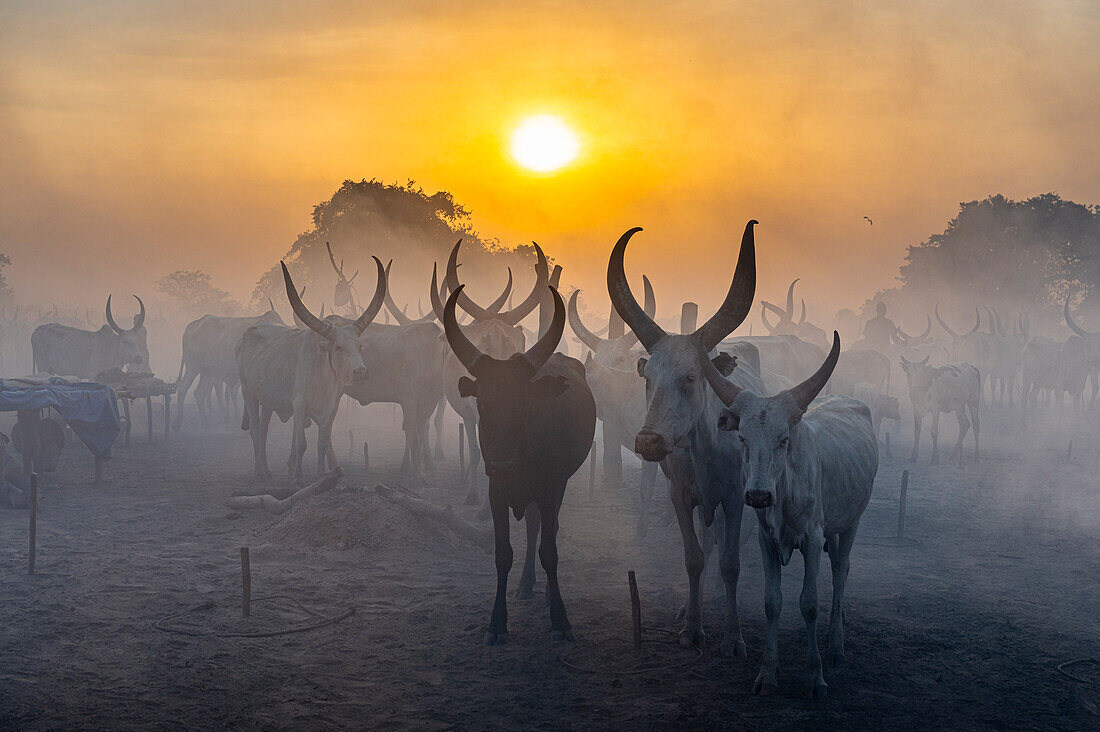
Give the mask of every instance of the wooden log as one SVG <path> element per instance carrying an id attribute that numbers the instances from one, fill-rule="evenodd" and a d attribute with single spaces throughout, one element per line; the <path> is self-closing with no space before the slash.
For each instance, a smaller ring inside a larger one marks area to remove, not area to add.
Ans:
<path id="1" fill-rule="evenodd" d="M 635 648 L 641 648 L 642 639 L 640 601 L 635 571 L 629 569 L 628 576 L 632 614 L 633 636 L 633 640 Z"/>
<path id="2" fill-rule="evenodd" d="M 29 543 L 28 566 L 28 574 L 35 575 L 36 549 L 37 522 L 38 484 L 38 476 L 35 471 L 30 477 L 29 504 Z"/>
<path id="3" fill-rule="evenodd" d="M 277 515 L 282 515 L 291 509 L 294 505 L 307 498 L 321 494 L 335 487 L 343 476 L 342 469 L 334 468 L 316 482 L 297 491 L 286 498 L 281 500 L 271 495 L 231 496 L 226 501 L 226 506 L 237 509 L 262 509 Z"/>
<path id="4" fill-rule="evenodd" d="M 436 506 L 426 501 L 407 495 L 387 486 L 378 485 L 374 487 L 378 494 L 389 501 L 404 508 L 415 515 L 431 519 L 444 525 L 455 533 L 468 539 L 487 552 L 492 552 L 494 548 L 494 537 L 492 532 L 473 525 L 467 522 L 454 512 L 450 506 L 444 507 Z"/>
<path id="5" fill-rule="evenodd" d="M 900 539 L 904 538 L 905 520 L 907 493 L 907 489 L 909 478 L 909 470 L 903 470 L 899 501 L 899 508 L 897 532 L 896 537 Z"/>
<path id="6" fill-rule="evenodd" d="M 251 588 L 250 559 L 248 547 L 241 547 L 240 549 L 242 580 L 242 617 L 246 618 L 250 618 Z"/>

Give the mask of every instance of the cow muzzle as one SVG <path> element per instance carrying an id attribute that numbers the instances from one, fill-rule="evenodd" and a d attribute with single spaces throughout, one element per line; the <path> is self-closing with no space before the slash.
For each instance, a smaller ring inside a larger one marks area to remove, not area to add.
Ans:
<path id="1" fill-rule="evenodd" d="M 668 456 L 672 450 L 664 436 L 653 432 L 643 430 L 637 433 L 635 443 L 635 452 L 645 460 L 651 462 L 657 462 Z"/>
<path id="2" fill-rule="evenodd" d="M 765 509 L 773 505 L 774 501 L 774 496 L 770 491 L 762 490 L 748 490 L 745 495 L 745 502 L 749 507 L 757 509 Z"/>
<path id="3" fill-rule="evenodd" d="M 369 379 L 369 370 L 364 367 L 353 369 L 351 376 L 352 383 L 357 384 L 363 384 Z"/>

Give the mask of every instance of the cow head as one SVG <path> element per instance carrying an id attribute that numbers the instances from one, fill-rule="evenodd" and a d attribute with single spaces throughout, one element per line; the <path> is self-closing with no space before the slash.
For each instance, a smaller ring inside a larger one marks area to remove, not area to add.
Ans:
<path id="1" fill-rule="evenodd" d="M 324 321 L 311 313 L 302 301 L 285 264 L 281 263 L 287 295 L 295 316 L 307 328 L 317 334 L 316 345 L 320 352 L 327 354 L 329 362 L 339 381 L 343 384 L 361 384 L 367 381 L 368 371 L 364 364 L 359 348 L 358 338 L 372 321 L 382 307 L 386 289 L 385 270 L 379 259 L 374 257 L 377 268 L 377 282 L 375 295 L 366 310 L 355 320 L 332 318 Z"/>
<path id="2" fill-rule="evenodd" d="M 144 325 L 146 314 L 144 304 L 138 296 L 132 296 L 139 302 L 140 310 L 133 320 L 133 327 L 129 329 L 122 329 L 116 322 L 113 316 L 111 304 L 111 294 L 106 301 L 105 313 L 107 324 L 116 336 L 113 345 L 115 357 L 114 361 L 121 367 L 132 365 L 138 368 L 148 369 L 149 355 L 146 343 L 147 335 Z"/>
<path id="3" fill-rule="evenodd" d="M 824 387 L 837 363 L 840 352 L 840 335 L 834 330 L 832 348 L 821 367 L 805 381 L 790 389 L 769 397 L 763 397 L 740 388 L 723 376 L 712 364 L 704 363 L 707 380 L 726 407 L 719 417 L 719 429 L 737 432 L 742 454 L 742 468 L 745 480 L 745 504 L 761 510 L 775 504 L 777 487 L 784 471 L 793 433 L 810 404 Z"/>
<path id="4" fill-rule="evenodd" d="M 577 302 L 580 290 L 575 290 L 569 300 L 567 311 L 568 322 L 580 341 L 591 351 L 597 363 L 616 369 L 633 369 L 637 356 L 633 349 L 638 343 L 638 337 L 631 332 L 616 337 L 602 338 L 587 328 L 581 319 L 578 311 Z M 644 301 L 643 311 L 651 320 L 655 315 L 655 300 L 652 287 L 647 277 L 643 275 Z"/>
<path id="5" fill-rule="evenodd" d="M 906 376 L 909 393 L 916 400 L 919 395 L 926 395 L 930 386 L 934 371 L 933 367 L 929 365 L 930 356 L 926 356 L 923 360 L 915 362 L 907 360 L 903 355 L 900 359 L 902 368 Z"/>
<path id="6" fill-rule="evenodd" d="M 453 352 L 473 378 L 460 377 L 459 390 L 461 397 L 476 397 L 481 444 L 487 475 L 491 478 L 507 478 L 519 465 L 527 451 L 524 426 L 532 403 L 556 397 L 567 388 L 567 382 L 558 375 L 537 376 L 538 372 L 553 354 L 563 333 L 565 320 L 565 306 L 556 290 L 550 288 L 554 298 L 554 316 L 547 333 L 525 352 L 514 354 L 505 359 L 497 359 L 483 353 L 463 332 L 456 319 L 455 309 L 464 287 L 460 284 L 451 294 L 444 309 L 443 320 L 446 337 Z"/>
<path id="7" fill-rule="evenodd" d="M 635 440 L 635 451 L 647 461 L 660 461 L 691 433 L 705 409 L 706 388 L 703 364 L 714 347 L 744 321 L 753 301 L 756 278 L 753 227 L 757 222 L 752 219 L 745 228 L 734 278 L 724 301 L 716 314 L 691 334 L 668 334 L 645 313 L 632 294 L 624 272 L 624 254 L 628 241 L 640 228 L 631 229 L 622 235 L 612 251 L 607 272 L 608 289 L 614 308 L 634 333 L 649 354 L 649 358 L 641 358 L 637 364 L 638 373 L 645 379 L 647 409 L 644 423 Z"/>

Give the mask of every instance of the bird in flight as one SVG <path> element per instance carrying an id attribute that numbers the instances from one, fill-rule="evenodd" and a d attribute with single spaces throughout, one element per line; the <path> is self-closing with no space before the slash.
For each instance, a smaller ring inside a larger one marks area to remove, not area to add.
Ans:
<path id="1" fill-rule="evenodd" d="M 870 223 L 868 224 L 873 225 L 873 221 L 867 216 L 862 217 Z"/>

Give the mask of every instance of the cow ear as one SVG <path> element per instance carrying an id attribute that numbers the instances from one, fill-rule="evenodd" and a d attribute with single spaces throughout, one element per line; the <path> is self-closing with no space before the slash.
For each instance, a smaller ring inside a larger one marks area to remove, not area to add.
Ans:
<path id="1" fill-rule="evenodd" d="M 727 407 L 721 410 L 718 421 L 718 426 L 721 431 L 736 431 L 739 427 L 739 416 Z"/>
<path id="2" fill-rule="evenodd" d="M 331 352 L 332 348 L 332 342 L 326 339 L 320 339 L 317 344 L 317 353 L 327 353 Z"/>
<path id="3" fill-rule="evenodd" d="M 556 375 L 549 375 L 537 379 L 532 382 L 529 394 L 532 398 L 539 399 L 549 399 L 557 396 L 563 393 L 568 387 L 568 383 L 564 377 Z"/>
<path id="4" fill-rule="evenodd" d="M 639 376 L 644 377 L 644 370 L 647 363 L 648 359 L 644 357 L 640 357 L 637 363 L 637 371 Z"/>
<path id="5" fill-rule="evenodd" d="M 463 376 L 458 380 L 458 387 L 460 396 L 464 398 L 477 396 L 477 382 L 473 379 Z"/>
<path id="6" fill-rule="evenodd" d="M 721 352 L 711 360 L 721 375 L 728 376 L 735 370 L 737 363 L 737 357 L 725 352 Z"/>

